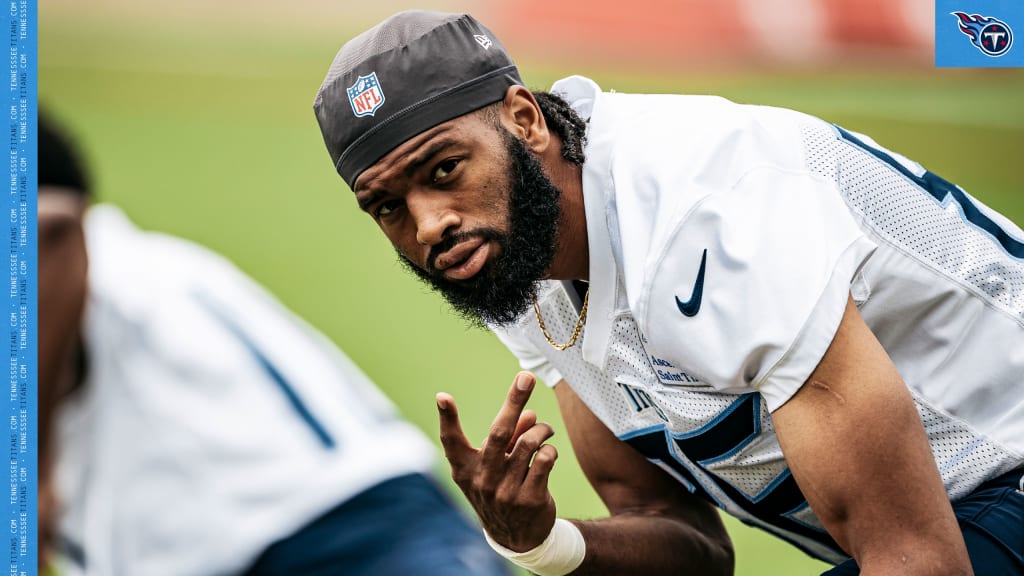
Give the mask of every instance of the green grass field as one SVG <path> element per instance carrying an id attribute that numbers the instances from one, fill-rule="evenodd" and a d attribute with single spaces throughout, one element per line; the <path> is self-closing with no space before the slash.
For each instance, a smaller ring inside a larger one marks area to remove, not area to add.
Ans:
<path id="1" fill-rule="evenodd" d="M 308 7 L 283 22 L 245 10 L 233 25 L 230 14 L 189 3 L 197 13 L 165 13 L 163 8 L 106 11 L 57 0 L 40 6 L 40 93 L 42 103 L 75 130 L 94 168 L 98 198 L 121 205 L 142 226 L 191 238 L 226 255 L 339 344 L 388 393 L 405 415 L 434 438 L 436 428 L 435 391 L 451 391 L 460 405 L 468 435 L 483 438 L 518 365 L 491 334 L 467 328 L 398 265 L 388 244 L 369 219 L 357 211 L 348 191 L 332 169 L 311 111 L 311 101 L 338 46 L 367 21 L 352 19 L 334 28 Z M 887 67 L 751 73 L 616 71 L 593 66 L 569 69 L 550 59 L 519 63 L 530 87 L 544 88 L 561 75 L 584 73 L 619 91 L 718 93 L 738 101 L 794 107 L 875 137 L 878 142 L 915 159 L 1021 223 L 1024 219 L 1024 190 L 1018 174 L 1024 159 L 1024 74 L 1018 70 L 937 71 L 929 67 Z M 563 517 L 597 517 L 606 513 L 575 464 L 551 394 L 539 389 L 530 405 L 556 428 L 554 443 L 562 455 L 552 477 L 552 490 Z M 764 534 L 729 521 L 738 551 L 738 575 L 818 574 L 825 566 Z"/>

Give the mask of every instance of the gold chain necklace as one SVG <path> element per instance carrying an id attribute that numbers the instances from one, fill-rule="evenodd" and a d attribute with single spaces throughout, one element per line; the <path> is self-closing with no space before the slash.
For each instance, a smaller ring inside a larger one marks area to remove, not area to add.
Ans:
<path id="1" fill-rule="evenodd" d="M 537 298 L 535 293 L 533 300 L 533 304 L 538 323 L 543 335 L 551 346 L 560 351 L 563 351 L 573 346 L 577 340 L 582 330 L 586 320 L 587 314 L 589 294 L 589 286 L 584 297 L 578 320 L 572 333 L 568 341 L 564 344 L 560 344 L 555 341 L 549 332 L 542 317 Z"/>

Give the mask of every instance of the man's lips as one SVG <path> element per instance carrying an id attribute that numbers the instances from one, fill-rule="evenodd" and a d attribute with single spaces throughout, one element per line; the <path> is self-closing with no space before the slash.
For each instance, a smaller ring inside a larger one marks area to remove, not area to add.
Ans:
<path id="1" fill-rule="evenodd" d="M 467 280 L 479 272 L 486 262 L 490 254 L 491 244 L 482 238 L 473 238 L 462 242 L 437 257 L 434 263 L 435 269 L 442 272 L 444 276 L 450 280 Z"/>

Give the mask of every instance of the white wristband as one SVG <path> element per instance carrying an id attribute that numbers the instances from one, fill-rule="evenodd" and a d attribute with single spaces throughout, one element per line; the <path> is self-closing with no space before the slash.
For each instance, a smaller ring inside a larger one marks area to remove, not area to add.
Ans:
<path id="1" fill-rule="evenodd" d="M 551 531 L 544 541 L 533 549 L 523 552 L 515 552 L 495 542 L 485 530 L 484 535 L 490 546 L 503 557 L 539 576 L 563 576 L 577 569 L 585 558 L 586 544 L 581 532 L 574 524 L 561 518 L 557 518 Z"/>

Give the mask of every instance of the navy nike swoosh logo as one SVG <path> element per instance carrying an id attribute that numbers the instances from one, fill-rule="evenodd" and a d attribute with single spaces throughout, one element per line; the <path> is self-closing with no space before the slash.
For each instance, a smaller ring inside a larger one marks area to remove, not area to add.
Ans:
<path id="1" fill-rule="evenodd" d="M 695 316 L 699 311 L 701 306 L 706 264 L 707 249 L 704 249 L 699 269 L 693 290 L 688 301 L 681 301 L 676 295 L 675 299 L 679 310 L 684 316 L 691 317 Z"/>

